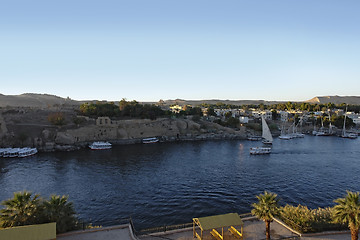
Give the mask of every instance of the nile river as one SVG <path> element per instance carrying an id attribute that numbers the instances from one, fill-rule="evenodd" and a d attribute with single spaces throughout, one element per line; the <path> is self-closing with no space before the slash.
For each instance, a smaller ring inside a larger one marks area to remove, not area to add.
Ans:
<path id="1" fill-rule="evenodd" d="M 236 140 L 163 143 L 156 144 L 116 146 L 112 150 L 92 151 L 87 149 L 71 152 L 41 153 L 33 157 L 21 159 L 0 159 L 0 202 L 11 197 L 15 191 L 28 190 L 46 197 L 52 194 L 69 195 L 69 200 L 73 202 L 79 217 L 87 221 L 105 226 L 117 224 L 119 219 L 131 216 L 137 229 L 181 223 L 191 222 L 192 218 L 232 212 L 245 213 L 251 211 L 251 203 L 256 201 L 256 195 L 266 190 L 277 193 L 281 199 L 281 204 L 302 204 L 313 208 L 333 205 L 333 200 L 344 196 L 347 190 L 360 191 L 360 139 L 353 140 L 334 137 L 319 137 L 307 136 L 303 139 L 283 140 L 276 139 L 273 146 L 273 154 L 266 156 L 249 156 L 249 147 L 262 145 L 258 142 L 240 141 Z"/>

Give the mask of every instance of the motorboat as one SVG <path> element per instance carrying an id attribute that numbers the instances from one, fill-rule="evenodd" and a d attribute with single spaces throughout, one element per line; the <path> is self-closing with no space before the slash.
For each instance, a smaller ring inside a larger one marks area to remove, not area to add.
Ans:
<path id="1" fill-rule="evenodd" d="M 272 150 L 272 148 L 270 147 L 253 147 L 251 148 L 250 149 L 250 154 L 253 155 L 261 155 L 270 154 Z"/>
<path id="2" fill-rule="evenodd" d="M 0 157 L 9 158 L 22 157 L 26 157 L 31 156 L 37 153 L 38 152 L 37 148 L 34 148 L 27 147 L 23 148 L 1 148 L 0 151 Z"/>
<path id="3" fill-rule="evenodd" d="M 18 157 L 18 154 L 20 150 L 20 148 L 11 148 L 9 149 L 3 153 L 3 157 L 7 158 L 11 158 Z"/>
<path id="4" fill-rule="evenodd" d="M 147 144 L 151 143 L 155 143 L 159 142 L 159 139 L 155 137 L 149 137 L 151 138 L 146 138 L 142 139 L 142 143 Z"/>
<path id="5" fill-rule="evenodd" d="M 110 149 L 112 148 L 112 144 L 108 142 L 96 141 L 98 142 L 93 142 L 93 143 L 89 145 L 89 148 L 93 150 L 103 150 Z"/>
<path id="6" fill-rule="evenodd" d="M 249 136 L 247 139 L 250 141 L 258 141 L 262 140 L 262 137 L 260 136 Z"/>
<path id="7" fill-rule="evenodd" d="M 26 157 L 34 155 L 38 152 L 37 148 L 21 148 L 18 152 L 18 157 Z"/>

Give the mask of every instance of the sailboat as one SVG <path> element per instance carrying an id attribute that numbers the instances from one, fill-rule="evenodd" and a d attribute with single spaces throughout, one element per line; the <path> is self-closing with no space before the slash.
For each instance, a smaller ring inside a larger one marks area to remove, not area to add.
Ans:
<path id="1" fill-rule="evenodd" d="M 265 144 L 272 144 L 273 140 L 270 130 L 263 116 L 261 116 L 262 120 L 262 135 L 263 141 L 261 141 Z M 263 146 L 265 147 L 254 147 L 250 148 L 250 154 L 253 155 L 259 155 L 270 154 L 272 149 L 269 147 Z"/>
<path id="2" fill-rule="evenodd" d="M 346 117 L 347 107 L 344 115 L 344 121 L 343 128 L 342 132 L 341 137 L 344 138 L 356 139 L 358 137 L 357 134 L 353 133 L 347 133 L 346 130 Z"/>
<path id="3" fill-rule="evenodd" d="M 263 141 L 261 141 L 265 144 L 272 144 L 273 140 L 273 138 L 271 134 L 270 130 L 265 120 L 263 115 L 261 116 L 262 120 L 262 133 Z"/>

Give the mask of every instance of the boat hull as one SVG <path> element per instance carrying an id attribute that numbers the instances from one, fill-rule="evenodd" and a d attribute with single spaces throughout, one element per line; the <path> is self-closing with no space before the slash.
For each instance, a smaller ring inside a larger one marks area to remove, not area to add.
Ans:
<path id="1" fill-rule="evenodd" d="M 267 147 L 253 147 L 255 148 L 250 148 L 250 155 L 263 155 L 270 154 L 272 149 Z"/>

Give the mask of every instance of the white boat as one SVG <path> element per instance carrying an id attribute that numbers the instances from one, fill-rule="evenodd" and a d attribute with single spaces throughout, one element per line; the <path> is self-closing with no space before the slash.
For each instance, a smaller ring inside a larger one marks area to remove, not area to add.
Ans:
<path id="1" fill-rule="evenodd" d="M 18 157 L 18 154 L 20 150 L 20 148 L 10 148 L 4 152 L 2 156 L 6 158 L 11 158 Z"/>
<path id="2" fill-rule="evenodd" d="M 159 139 L 155 137 L 149 137 L 151 138 L 146 138 L 142 139 L 142 143 L 146 144 L 159 142 Z"/>
<path id="3" fill-rule="evenodd" d="M 263 141 L 261 141 L 265 144 L 272 144 L 273 140 L 273 138 L 271 134 L 270 130 L 265 120 L 263 115 L 261 116 L 262 120 L 262 133 Z"/>
<path id="4" fill-rule="evenodd" d="M 279 137 L 279 139 L 284 140 L 288 140 L 292 139 L 291 135 L 287 134 L 285 134 L 284 126 L 282 126 L 281 133 Z"/>
<path id="5" fill-rule="evenodd" d="M 284 140 L 289 140 L 293 138 L 289 135 L 285 134 L 284 135 L 280 135 L 279 138 L 279 139 Z"/>
<path id="6" fill-rule="evenodd" d="M 343 128 L 341 136 L 343 138 L 345 138 L 355 139 L 359 136 L 355 133 L 347 133 L 346 130 L 346 117 L 347 107 L 344 115 L 344 121 Z"/>
<path id="7" fill-rule="evenodd" d="M 253 155 L 261 155 L 270 154 L 272 149 L 270 148 L 272 147 L 253 147 L 251 148 L 250 149 L 250 154 Z"/>
<path id="8" fill-rule="evenodd" d="M 30 148 L 26 147 L 28 148 L 21 148 L 18 153 L 18 157 L 26 157 L 34 155 L 39 151 L 35 148 Z"/>
<path id="9" fill-rule="evenodd" d="M 249 136 L 247 139 L 250 141 L 258 141 L 262 140 L 262 137 L 260 136 Z"/>
<path id="10" fill-rule="evenodd" d="M 262 135 L 263 141 L 261 141 L 265 144 L 272 144 L 273 140 L 270 130 L 265 120 L 263 115 L 261 116 L 262 120 Z M 250 148 L 250 154 L 253 155 L 259 155 L 270 154 L 272 149 L 270 148 L 272 147 L 267 147 L 263 146 L 265 147 L 254 147 Z"/>
<path id="11" fill-rule="evenodd" d="M 38 152 L 36 148 L 32 148 L 27 147 L 23 148 L 4 148 L 0 149 L 0 157 L 8 158 L 21 157 L 25 157 L 33 155 L 37 153 Z"/>
<path id="12" fill-rule="evenodd" d="M 10 148 L 1 148 L 0 151 L 0 157 L 4 157 L 5 153 L 10 150 L 12 149 Z"/>
<path id="13" fill-rule="evenodd" d="M 112 148 L 112 144 L 108 142 L 103 142 L 99 141 L 97 142 L 93 142 L 93 143 L 89 145 L 89 148 L 93 150 L 101 150 L 110 149 Z"/>

